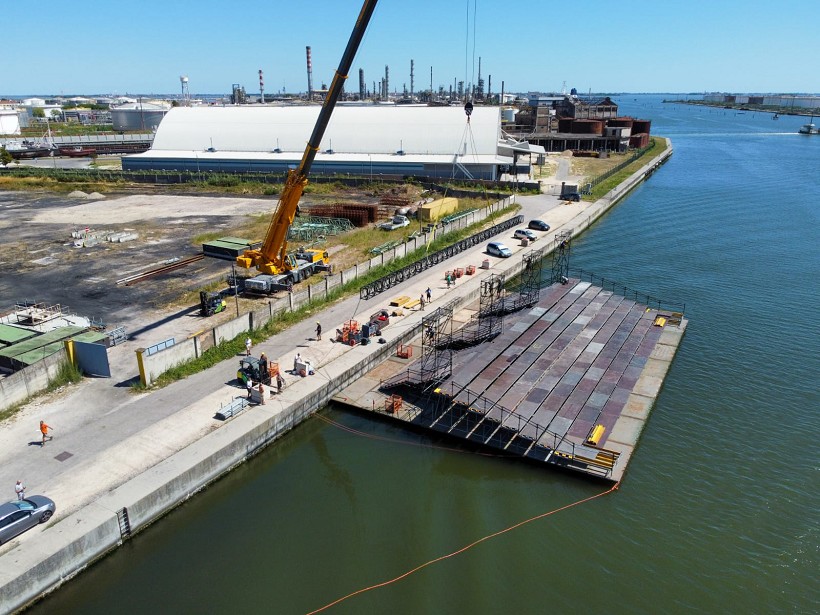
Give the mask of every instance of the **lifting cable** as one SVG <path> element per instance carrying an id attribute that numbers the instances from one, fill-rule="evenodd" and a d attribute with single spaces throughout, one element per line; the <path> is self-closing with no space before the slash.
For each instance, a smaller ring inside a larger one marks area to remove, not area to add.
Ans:
<path id="1" fill-rule="evenodd" d="M 392 579 L 363 588 L 351 593 L 308 613 L 308 615 L 312 615 L 326 610 L 354 596 L 398 582 L 431 565 L 460 554 L 484 542 L 535 521 L 590 501 L 613 492 L 618 489 L 620 483 L 617 483 L 607 490 L 521 521 L 508 527 L 483 537 L 455 551 L 428 561 L 407 571 Z"/>

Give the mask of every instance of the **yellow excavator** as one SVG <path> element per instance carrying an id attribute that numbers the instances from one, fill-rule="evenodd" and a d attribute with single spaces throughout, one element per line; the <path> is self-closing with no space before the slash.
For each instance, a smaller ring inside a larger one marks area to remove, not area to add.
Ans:
<path id="1" fill-rule="evenodd" d="M 245 268 L 255 267 L 262 274 L 245 281 L 245 290 L 254 293 L 267 293 L 281 289 L 290 290 L 294 284 L 319 271 L 330 271 L 329 255 L 326 251 L 301 249 L 293 253 L 288 253 L 287 232 L 298 212 L 298 203 L 308 182 L 307 177 L 335 106 L 339 98 L 356 52 L 376 6 L 376 0 L 365 0 L 355 26 L 322 107 L 298 168 L 289 171 L 284 187 L 262 245 L 258 250 L 247 250 L 235 260 L 239 266 Z"/>

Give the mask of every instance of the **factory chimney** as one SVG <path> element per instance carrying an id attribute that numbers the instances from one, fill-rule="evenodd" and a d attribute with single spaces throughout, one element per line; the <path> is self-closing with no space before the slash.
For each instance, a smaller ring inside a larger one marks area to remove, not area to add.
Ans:
<path id="1" fill-rule="evenodd" d="M 261 104 L 265 104 L 264 88 L 263 73 L 262 69 L 259 69 L 258 73 L 259 77 L 260 96 Z"/>
<path id="2" fill-rule="evenodd" d="M 384 98 L 385 100 L 389 99 L 389 66 L 385 65 L 385 75 L 383 85 Z"/>
<path id="3" fill-rule="evenodd" d="M 359 72 L 359 96 L 360 100 L 365 100 L 366 96 L 366 90 L 364 76 L 364 71 L 360 67 Z"/>
<path id="4" fill-rule="evenodd" d="M 312 68 L 311 47 L 306 45 L 307 74 L 308 84 L 308 100 L 312 100 L 313 87 L 312 84 Z"/>
<path id="5" fill-rule="evenodd" d="M 411 59 L 410 64 L 410 97 L 412 98 L 414 94 L 414 61 L 415 60 Z"/>

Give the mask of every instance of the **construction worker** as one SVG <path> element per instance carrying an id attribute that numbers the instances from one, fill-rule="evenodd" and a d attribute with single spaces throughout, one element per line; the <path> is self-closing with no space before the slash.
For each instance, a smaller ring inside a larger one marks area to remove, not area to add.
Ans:
<path id="1" fill-rule="evenodd" d="M 42 445 L 44 446 L 46 439 L 53 440 L 53 436 L 49 436 L 48 434 L 51 427 L 41 420 L 40 423 L 40 429 L 42 436 Z"/>
<path id="2" fill-rule="evenodd" d="M 266 356 L 263 352 L 260 357 L 259 364 L 259 372 L 260 382 L 269 382 L 268 361 Z"/>

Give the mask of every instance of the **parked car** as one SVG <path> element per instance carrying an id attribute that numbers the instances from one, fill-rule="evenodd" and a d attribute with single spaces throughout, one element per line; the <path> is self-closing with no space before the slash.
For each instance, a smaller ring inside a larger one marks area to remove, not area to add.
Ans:
<path id="1" fill-rule="evenodd" d="M 519 239 L 526 239 L 530 241 L 534 241 L 537 239 L 537 235 L 530 230 L 526 229 L 517 229 L 514 233 L 514 238 Z"/>
<path id="2" fill-rule="evenodd" d="M 528 228 L 541 231 L 549 231 L 550 227 L 547 223 L 541 220 L 535 219 L 528 222 Z"/>
<path id="3" fill-rule="evenodd" d="M 487 246 L 486 250 L 488 254 L 495 256 L 502 257 L 512 257 L 512 251 L 501 242 L 490 242 Z"/>
<path id="4" fill-rule="evenodd" d="M 35 494 L 22 500 L 17 500 L 0 505 L 0 544 L 4 543 L 27 530 L 39 524 L 48 521 L 54 513 L 56 509 L 55 503 L 49 498 Z"/>
<path id="5" fill-rule="evenodd" d="M 580 193 L 576 192 L 568 192 L 561 195 L 561 199 L 568 201 L 578 202 L 582 199 Z"/>

